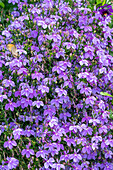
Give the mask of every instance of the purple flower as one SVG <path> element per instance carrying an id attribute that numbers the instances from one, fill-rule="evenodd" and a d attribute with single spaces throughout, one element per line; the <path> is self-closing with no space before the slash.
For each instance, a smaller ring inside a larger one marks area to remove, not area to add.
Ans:
<path id="1" fill-rule="evenodd" d="M 41 90 L 42 93 L 46 93 L 45 92 L 49 93 L 49 88 L 48 87 L 44 85 L 40 85 L 39 87 L 38 85 L 38 90 Z"/>
<path id="2" fill-rule="evenodd" d="M 8 168 L 11 169 L 16 168 L 18 166 L 19 162 L 18 160 L 12 157 L 8 158 L 10 157 L 7 158 L 8 162 Z"/>
<path id="3" fill-rule="evenodd" d="M 71 144 L 73 144 L 73 146 L 76 146 L 76 143 L 74 139 L 66 138 L 64 138 L 64 142 L 65 140 L 67 144 L 70 148 Z"/>
<path id="4" fill-rule="evenodd" d="M 30 135 L 33 135 L 34 137 L 35 134 L 33 130 L 25 130 L 24 132 L 24 136 L 27 135 L 25 136 L 30 137 Z"/>
<path id="5" fill-rule="evenodd" d="M 30 98 L 25 99 L 27 98 L 22 98 L 21 101 L 21 107 L 23 108 L 28 107 L 28 105 L 32 106 L 32 100 L 28 99 Z"/>
<path id="6" fill-rule="evenodd" d="M 99 141 L 102 141 L 102 137 L 100 136 L 95 135 L 96 136 L 93 136 L 91 141 L 92 141 L 93 144 L 94 140 L 97 144 Z"/>
<path id="7" fill-rule="evenodd" d="M 91 119 L 90 118 L 89 123 L 93 123 L 94 126 L 96 126 L 96 125 L 101 123 L 99 119 Z"/>
<path id="8" fill-rule="evenodd" d="M 58 125 L 58 118 L 56 117 L 52 117 L 49 123 L 50 127 L 53 127 L 54 125 Z"/>
<path id="9" fill-rule="evenodd" d="M 39 82 L 42 77 L 43 80 L 44 76 L 42 73 L 36 72 L 31 75 L 33 80 L 34 79 L 36 78 Z"/>
<path id="10" fill-rule="evenodd" d="M 11 80 L 4 79 L 2 82 L 2 83 L 5 87 L 9 87 L 10 86 L 15 87 L 15 83 Z"/>
<path id="11" fill-rule="evenodd" d="M 96 9 L 101 13 L 102 16 L 107 16 L 112 15 L 113 11 L 112 6 L 107 4 L 102 5 L 104 6 L 100 6 Z"/>
<path id="12" fill-rule="evenodd" d="M 53 166 L 53 162 L 54 162 L 56 161 L 52 158 L 48 158 L 50 159 L 48 160 L 44 163 L 44 167 L 47 169 L 50 165 L 51 168 Z"/>
<path id="13" fill-rule="evenodd" d="M 36 38 L 38 34 L 39 33 L 35 30 L 34 30 L 29 33 L 31 34 L 30 37 Z"/>
<path id="14" fill-rule="evenodd" d="M 104 101 L 101 100 L 98 105 L 100 109 L 105 110 L 105 106 Z"/>
<path id="15" fill-rule="evenodd" d="M 113 147 L 113 139 L 107 139 L 105 142 L 106 145 L 111 145 L 109 146 Z"/>
<path id="16" fill-rule="evenodd" d="M 94 105 L 94 103 L 96 100 L 97 99 L 93 96 L 90 96 L 86 98 L 85 103 L 90 105 Z"/>
<path id="17" fill-rule="evenodd" d="M 76 152 L 74 154 L 70 154 L 70 159 L 73 159 L 74 162 L 78 162 L 83 159 L 81 158 L 83 157 L 79 154 L 76 153 Z"/>
<path id="18" fill-rule="evenodd" d="M 17 129 L 16 129 L 13 131 L 14 139 L 20 139 L 20 135 L 22 135 L 23 131 L 23 130 L 19 128 Z"/>
<path id="19" fill-rule="evenodd" d="M 46 154 L 50 153 L 46 150 L 40 150 L 42 151 L 38 151 L 36 154 L 36 157 L 40 157 L 41 156 L 43 158 L 45 158 Z"/>
<path id="20" fill-rule="evenodd" d="M 23 75 L 27 75 L 28 73 L 27 74 L 28 70 L 25 68 L 21 68 L 17 71 L 18 75 L 23 74 Z"/>
<path id="21" fill-rule="evenodd" d="M 8 166 L 3 164 L 5 164 L 4 160 L 3 162 L 2 160 L 2 165 L 0 165 L 0 170 L 7 170 L 8 168 Z"/>
<path id="22" fill-rule="evenodd" d="M 60 105 L 61 104 L 64 102 L 60 99 L 59 99 L 55 98 L 57 99 L 52 99 L 51 101 L 51 105 L 55 105 L 58 109 Z"/>
<path id="23" fill-rule="evenodd" d="M 91 146 L 89 145 L 85 145 L 82 149 L 83 154 L 84 153 L 86 153 L 90 154 L 92 150 Z"/>
<path id="24" fill-rule="evenodd" d="M 98 149 L 98 144 L 96 143 L 92 143 L 92 148 L 93 150 Z"/>
<path id="25" fill-rule="evenodd" d="M 29 158 L 31 153 L 31 155 L 34 155 L 34 150 L 33 149 L 29 149 L 29 145 L 26 145 L 26 148 L 28 149 L 23 149 L 21 153 L 24 157 L 25 154 L 27 158 Z"/>
<path id="26" fill-rule="evenodd" d="M 67 96 L 65 95 L 67 95 L 67 91 L 62 88 L 57 88 L 56 87 L 55 92 L 57 92 L 59 97 L 61 97 L 63 95 Z"/>
<path id="27" fill-rule="evenodd" d="M 54 135 L 52 137 L 53 141 L 56 141 L 58 138 L 58 141 L 61 141 L 61 135 L 62 137 L 64 133 L 65 136 L 65 130 L 62 128 L 58 129 L 60 130 L 54 131 Z"/>
<path id="28" fill-rule="evenodd" d="M 44 103 L 41 101 L 35 101 L 31 104 L 34 106 L 36 105 L 37 108 L 41 108 L 39 107 L 44 106 Z"/>
<path id="29" fill-rule="evenodd" d="M 11 101 L 9 101 L 9 103 L 5 105 L 5 110 L 11 109 L 9 110 L 14 111 L 14 107 L 16 107 L 16 103 Z"/>
<path id="30" fill-rule="evenodd" d="M 59 163 L 56 163 L 52 165 L 52 168 L 55 168 L 57 170 L 65 169 L 65 166 L 64 165 Z"/>
<path id="31" fill-rule="evenodd" d="M 3 102 L 4 99 L 7 99 L 7 96 L 5 95 L 0 95 L 0 102 Z"/>
<path id="32" fill-rule="evenodd" d="M 27 98 L 32 92 L 33 94 L 33 89 L 29 88 L 23 88 L 21 91 L 21 95 L 25 95 Z"/>
<path id="33" fill-rule="evenodd" d="M 105 151 L 105 158 L 107 159 L 108 158 L 112 159 L 113 152 L 109 150 Z"/>
<path id="34" fill-rule="evenodd" d="M 10 150 L 11 148 L 12 150 L 13 146 L 17 146 L 17 145 L 16 141 L 12 140 L 11 141 L 12 137 L 8 138 L 10 137 L 7 137 L 8 141 L 7 140 L 4 144 L 5 149 L 7 147 L 9 147 Z"/>
<path id="35" fill-rule="evenodd" d="M 105 125 L 101 126 L 99 129 L 99 133 L 104 133 L 102 132 L 107 133 L 108 129 L 107 131 L 107 126 Z"/>
<path id="36" fill-rule="evenodd" d="M 10 37 L 11 39 L 12 36 L 9 31 L 5 30 L 3 32 L 2 30 L 2 35 L 5 35 L 8 39 Z"/>
<path id="37" fill-rule="evenodd" d="M 17 4 L 21 1 L 19 0 L 8 0 L 8 3 L 12 3 L 14 6 L 16 2 Z"/>

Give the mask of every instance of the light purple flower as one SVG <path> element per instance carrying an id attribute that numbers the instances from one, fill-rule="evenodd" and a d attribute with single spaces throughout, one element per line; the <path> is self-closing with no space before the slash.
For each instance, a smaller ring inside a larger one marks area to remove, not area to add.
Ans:
<path id="1" fill-rule="evenodd" d="M 8 141 L 7 140 L 4 144 L 5 149 L 7 146 L 10 150 L 11 148 L 12 150 L 13 146 L 17 146 L 17 145 L 16 141 L 12 140 L 11 141 L 12 137 L 8 138 L 10 137 L 7 137 Z"/>
<path id="2" fill-rule="evenodd" d="M 18 166 L 19 162 L 18 160 L 12 157 L 8 158 L 10 157 L 7 158 L 8 162 L 8 168 L 11 169 L 16 168 Z"/>
<path id="3" fill-rule="evenodd" d="M 17 129 L 16 129 L 13 131 L 14 139 L 20 139 L 20 135 L 22 135 L 23 131 L 23 130 L 19 128 Z"/>
<path id="4" fill-rule="evenodd" d="M 31 155 L 34 155 L 34 150 L 33 149 L 29 149 L 29 145 L 26 145 L 26 148 L 28 149 L 23 149 L 21 153 L 24 157 L 25 154 L 27 158 L 29 158 L 31 153 Z"/>
<path id="5" fill-rule="evenodd" d="M 41 101 L 35 101 L 31 104 L 34 106 L 36 105 L 37 108 L 41 108 L 39 107 L 44 106 L 44 103 Z"/>

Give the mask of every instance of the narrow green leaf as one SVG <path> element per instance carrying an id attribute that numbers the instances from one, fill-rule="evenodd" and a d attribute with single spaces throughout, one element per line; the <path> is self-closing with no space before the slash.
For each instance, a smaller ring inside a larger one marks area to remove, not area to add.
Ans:
<path id="1" fill-rule="evenodd" d="M 1 0 L 0 2 L 0 6 L 4 8 L 5 6 L 3 2 Z"/>
<path id="2" fill-rule="evenodd" d="M 102 7 L 105 3 L 106 5 L 106 0 L 104 0 L 102 4 Z"/>
<path id="3" fill-rule="evenodd" d="M 106 92 L 100 92 L 100 94 L 106 96 L 113 97 L 113 96 L 109 94 Z"/>

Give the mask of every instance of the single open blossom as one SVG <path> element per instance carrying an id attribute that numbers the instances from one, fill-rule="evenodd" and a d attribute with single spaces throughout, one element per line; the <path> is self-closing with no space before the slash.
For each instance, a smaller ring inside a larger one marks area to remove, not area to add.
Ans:
<path id="1" fill-rule="evenodd" d="M 28 159 L 30 156 L 30 155 L 34 155 L 34 150 L 33 149 L 29 149 L 29 145 L 26 145 L 26 148 L 28 149 L 23 149 L 21 153 L 24 157 L 25 154 Z"/>
<path id="2" fill-rule="evenodd" d="M 16 141 L 12 140 L 11 141 L 12 137 L 8 138 L 10 137 L 7 137 L 8 141 L 7 140 L 4 144 L 5 149 L 7 146 L 10 150 L 11 148 L 12 150 L 13 146 L 17 146 L 17 145 Z"/>
<path id="3" fill-rule="evenodd" d="M 10 86 L 15 87 L 15 83 L 11 80 L 4 79 L 2 82 L 2 83 L 5 87 L 9 87 Z"/>
<path id="4" fill-rule="evenodd" d="M 40 89 L 42 93 L 43 93 L 47 92 L 48 94 L 49 90 L 49 87 L 48 87 L 44 85 L 40 85 L 38 88 L 39 91 Z"/>
<path id="5" fill-rule="evenodd" d="M 36 153 L 36 157 L 40 157 L 41 155 L 42 158 L 46 158 L 45 157 L 48 153 L 48 151 L 46 150 L 41 150 Z"/>
<path id="6" fill-rule="evenodd" d="M 19 165 L 19 161 L 16 159 L 12 157 L 8 158 L 10 157 L 7 158 L 8 162 L 8 169 L 12 169 L 17 167 Z"/>
<path id="7" fill-rule="evenodd" d="M 58 118 L 57 117 L 53 117 L 50 121 L 49 123 L 50 127 L 54 127 L 53 126 L 58 124 Z"/>
<path id="8" fill-rule="evenodd" d="M 96 9 L 100 11 L 98 12 L 100 12 L 102 16 L 107 16 L 112 15 L 113 11 L 112 6 L 107 4 L 102 5 L 104 6 L 100 6 Z"/>
<path id="9" fill-rule="evenodd" d="M 8 101 L 10 102 L 6 104 L 5 107 L 6 110 L 11 109 L 9 110 L 14 111 L 15 106 L 16 108 L 16 103 L 11 101 Z"/>
<path id="10" fill-rule="evenodd" d="M 31 104 L 34 106 L 36 105 L 37 108 L 40 108 L 40 106 L 44 106 L 44 103 L 41 101 L 35 101 Z"/>
<path id="11" fill-rule="evenodd" d="M 80 154 L 74 153 L 75 154 L 70 154 L 70 159 L 71 159 L 75 162 L 80 162 L 78 161 L 82 160 L 82 156 Z"/>
<path id="12" fill-rule="evenodd" d="M 22 129 L 18 128 L 13 131 L 14 139 L 20 139 L 20 135 L 22 135 L 23 131 Z"/>
<path id="13" fill-rule="evenodd" d="M 49 158 L 44 164 L 44 166 L 46 169 L 53 166 L 53 162 L 56 161 L 52 158 Z"/>

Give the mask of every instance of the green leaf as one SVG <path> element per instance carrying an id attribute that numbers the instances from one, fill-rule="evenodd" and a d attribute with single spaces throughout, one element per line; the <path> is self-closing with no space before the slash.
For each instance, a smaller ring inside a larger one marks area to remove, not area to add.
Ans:
<path id="1" fill-rule="evenodd" d="M 102 0 L 97 0 L 96 6 L 97 5 L 102 4 Z"/>
<path id="2" fill-rule="evenodd" d="M 102 4 L 102 7 L 106 2 L 106 0 L 104 0 Z"/>
<path id="3" fill-rule="evenodd" d="M 5 7 L 4 3 L 0 0 L 0 6 L 4 8 Z"/>
<path id="4" fill-rule="evenodd" d="M 106 96 L 113 97 L 113 96 L 109 94 L 106 92 L 100 92 L 100 94 Z"/>

